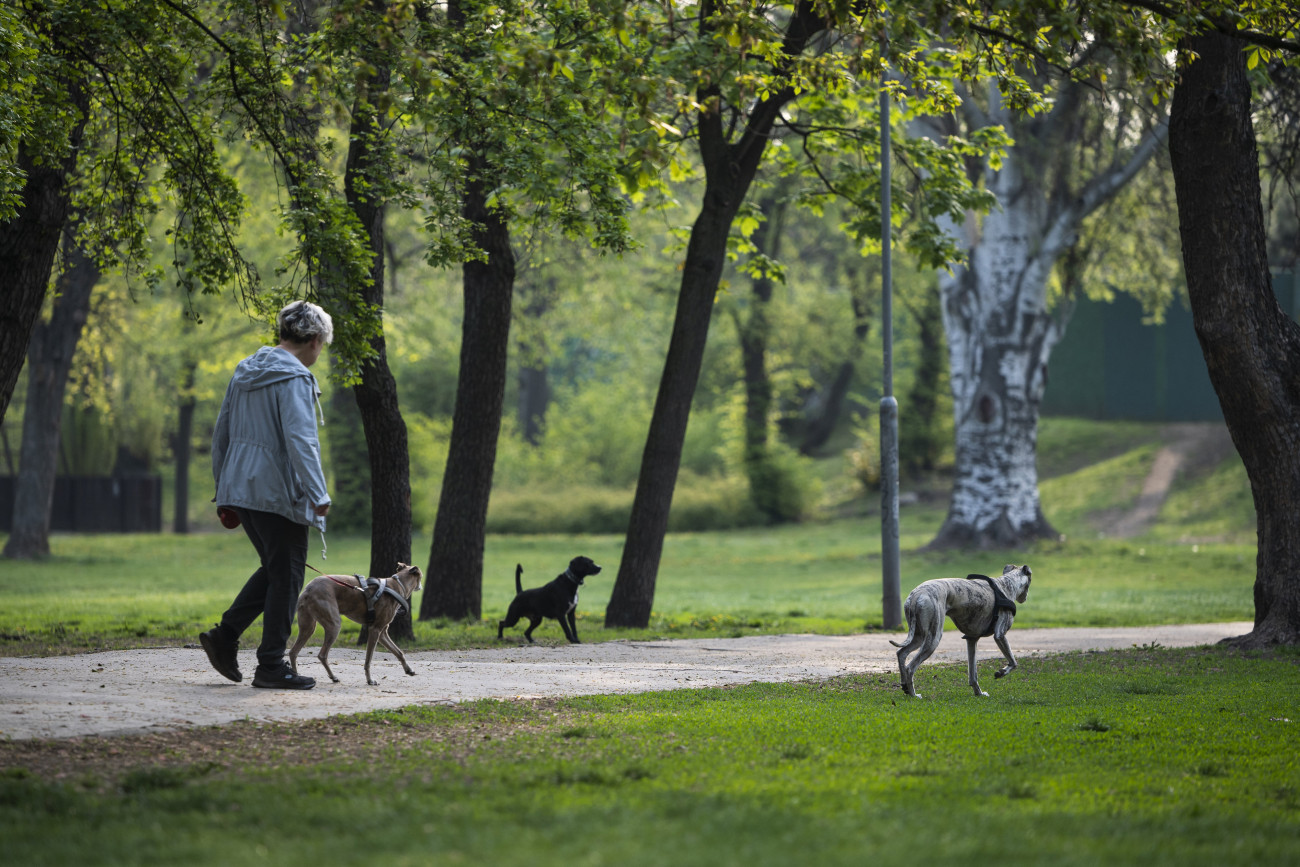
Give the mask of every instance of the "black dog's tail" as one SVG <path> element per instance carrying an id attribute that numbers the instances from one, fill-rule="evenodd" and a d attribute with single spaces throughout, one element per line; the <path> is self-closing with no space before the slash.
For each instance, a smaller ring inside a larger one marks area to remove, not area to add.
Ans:
<path id="1" fill-rule="evenodd" d="M 522 564 L 517 564 L 515 576 L 516 590 L 516 594 L 522 593 L 522 583 L 521 585 L 522 568 Z"/>

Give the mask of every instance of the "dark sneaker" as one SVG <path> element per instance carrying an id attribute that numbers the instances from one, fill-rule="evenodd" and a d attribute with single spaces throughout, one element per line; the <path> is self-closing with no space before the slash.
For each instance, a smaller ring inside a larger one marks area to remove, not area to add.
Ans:
<path id="1" fill-rule="evenodd" d="M 215 628 L 199 635 L 199 641 L 214 669 L 223 676 L 235 682 L 242 682 L 242 674 L 238 668 L 237 657 L 238 642 L 231 642 L 222 638 L 218 629 Z"/>
<path id="2" fill-rule="evenodd" d="M 279 667 L 269 669 L 259 665 L 255 670 L 252 685 L 259 688 L 293 689 L 304 690 L 313 688 L 316 680 L 295 673 L 290 665 L 283 662 Z"/>

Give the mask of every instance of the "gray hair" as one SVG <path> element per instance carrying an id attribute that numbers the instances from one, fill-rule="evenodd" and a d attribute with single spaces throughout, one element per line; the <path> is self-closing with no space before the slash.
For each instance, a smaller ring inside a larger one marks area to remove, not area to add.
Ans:
<path id="1" fill-rule="evenodd" d="M 316 304 L 302 300 L 292 302 L 284 307 L 278 314 L 276 323 L 278 336 L 281 341 L 287 340 L 296 343 L 308 343 L 320 336 L 326 345 L 333 342 L 333 326 L 331 316 Z"/>

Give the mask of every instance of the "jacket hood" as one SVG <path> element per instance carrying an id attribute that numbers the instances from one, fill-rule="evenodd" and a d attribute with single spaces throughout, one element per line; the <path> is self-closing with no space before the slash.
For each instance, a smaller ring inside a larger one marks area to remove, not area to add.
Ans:
<path id="1" fill-rule="evenodd" d="M 288 352 L 278 347 L 263 347 L 254 354 L 240 362 L 231 380 L 231 386 L 246 391 L 259 389 L 295 377 L 305 377 L 314 378 L 308 369 L 296 358 Z"/>

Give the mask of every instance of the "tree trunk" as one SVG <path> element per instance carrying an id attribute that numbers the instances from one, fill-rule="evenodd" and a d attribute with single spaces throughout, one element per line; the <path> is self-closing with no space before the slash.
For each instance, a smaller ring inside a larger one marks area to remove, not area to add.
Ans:
<path id="1" fill-rule="evenodd" d="M 89 97 L 79 83 L 69 83 L 69 96 L 79 116 L 69 137 L 69 152 L 59 160 L 38 162 L 24 141 L 17 142 L 16 166 L 26 174 L 21 206 L 14 218 L 0 225 L 0 273 L 5 275 L 6 289 L 0 296 L 0 422 L 4 418 L 26 356 L 32 329 L 40 313 L 56 255 L 69 214 L 68 176 L 74 171 L 84 132 Z"/>
<path id="2" fill-rule="evenodd" d="M 372 531 L 371 508 L 372 487 L 366 435 L 355 387 L 335 386 L 328 399 L 327 417 L 330 473 L 332 477 L 331 489 L 333 502 L 328 519 L 329 531 L 344 534 L 363 534 Z"/>
<path id="3" fill-rule="evenodd" d="M 552 391 L 549 379 L 547 333 L 540 320 L 552 307 L 557 294 L 557 282 L 554 276 L 535 271 L 535 280 L 519 281 L 526 284 L 519 287 L 523 315 L 517 339 L 517 354 L 519 361 L 517 380 L 516 423 L 525 441 L 534 446 L 540 444 L 546 413 L 551 399 Z"/>
<path id="4" fill-rule="evenodd" d="M 743 464 L 749 485 L 750 502 L 771 519 L 775 516 L 769 493 L 771 474 L 768 443 L 773 387 L 767 367 L 767 349 L 771 333 L 770 304 L 774 290 L 774 279 L 765 272 L 752 279 L 748 315 L 743 317 L 738 312 L 735 318 L 741 352 L 745 394 Z M 780 199 L 778 190 L 769 189 L 757 204 L 764 217 L 752 240 L 760 253 L 774 260 L 778 259 L 786 204 Z"/>
<path id="5" fill-rule="evenodd" d="M 177 428 L 173 444 L 173 453 L 175 470 L 174 491 L 173 532 L 179 534 L 189 534 L 188 508 L 189 504 L 189 474 L 193 451 L 194 416 L 196 407 L 196 399 L 194 392 L 198 363 L 195 358 L 187 358 L 184 363 L 182 375 L 182 391 L 178 408 Z M 192 336 L 191 320 L 186 319 L 186 336 Z"/>
<path id="6" fill-rule="evenodd" d="M 806 456 L 813 456 L 829 441 L 839 421 L 856 369 L 856 359 L 850 358 L 840 363 L 830 383 L 807 404 L 805 408 L 816 408 L 816 412 L 808 419 L 799 447 L 800 453 Z"/>
<path id="7" fill-rule="evenodd" d="M 746 108 L 747 113 L 734 128 L 741 130 L 735 142 L 729 142 L 718 87 L 709 85 L 698 94 L 699 104 L 715 106 L 697 114 L 699 148 L 706 179 L 703 201 L 688 242 L 672 335 L 648 432 L 620 568 L 606 611 L 606 627 L 645 627 L 649 623 L 658 568 L 690 410 L 700 372 L 716 293 L 726 259 L 726 243 L 732 222 L 758 170 L 778 115 L 796 94 L 790 86 Z M 815 35 L 827 26 L 820 5 L 801 1 L 787 25 L 784 49 L 785 58 L 798 58 Z M 708 3 L 700 12 L 703 30 L 711 26 Z"/>
<path id="8" fill-rule="evenodd" d="M 880 275 L 876 267 L 862 268 L 863 261 L 854 259 L 847 270 L 846 278 L 854 321 L 853 338 L 847 359 L 840 364 L 832 381 L 816 399 L 806 402 L 805 411 L 816 406 L 817 411 L 804 420 L 800 449 L 801 454 L 812 456 L 829 441 L 842 415 L 858 364 L 863 354 L 873 314 L 871 281 Z"/>
<path id="9" fill-rule="evenodd" d="M 955 425 L 955 477 L 949 513 L 931 547 L 1012 547 L 1037 538 L 1054 538 L 1058 535 L 1044 517 L 1039 500 L 1036 464 L 1038 408 L 1046 383 L 1046 370 L 1051 351 L 1064 333 L 1066 318 L 1054 319 L 1048 312 L 1047 285 L 1057 259 L 1073 246 L 1083 221 L 1127 184 L 1164 143 L 1167 128 L 1159 124 L 1132 147 L 1116 147 L 1100 171 L 1085 177 L 1079 174 L 1091 161 L 1073 157 L 1102 142 L 1082 143 L 1072 138 L 1085 105 L 1083 84 L 1062 84 L 1051 112 L 1035 119 L 1022 119 L 1004 106 L 996 89 L 991 89 L 989 115 L 977 118 L 976 124 L 1001 123 L 1017 141 L 997 170 L 985 170 L 986 185 L 1001 204 L 977 228 L 967 220 L 967 262 L 940 277 Z"/>
<path id="10" fill-rule="evenodd" d="M 1254 630 L 1233 642 L 1246 647 L 1300 643 L 1300 429 L 1300 328 L 1280 307 L 1271 289 L 1256 148 L 1251 118 L 1251 90 L 1241 43 L 1221 34 L 1208 34 L 1189 38 L 1181 48 L 1199 57 L 1184 69 L 1174 92 L 1170 126 L 1170 143 L 1186 275 L 1194 325 L 1232 438 L 1250 478 L 1258 525 Z"/>
<path id="11" fill-rule="evenodd" d="M 521 366 L 518 375 L 517 423 L 524 440 L 534 446 L 540 445 L 543 427 L 552 392 L 549 380 L 549 371 L 544 363 L 540 362 Z"/>
<path id="12" fill-rule="evenodd" d="M 400 409 L 395 380 L 387 362 L 385 338 L 381 329 L 369 342 L 375 354 L 362 365 L 360 382 L 351 389 L 360 417 L 369 459 L 367 478 L 369 487 L 371 547 L 369 575 L 390 576 L 412 561 L 412 523 L 407 430 Z M 354 111 L 345 176 L 345 190 L 350 207 L 367 233 L 371 258 L 370 279 L 360 292 L 363 304 L 382 310 L 384 302 L 385 261 L 384 204 L 373 191 L 381 183 L 372 175 L 385 170 L 376 152 L 382 130 L 372 102 L 388 90 L 392 72 L 383 62 L 377 62 Z M 394 638 L 413 638 L 410 615 L 399 614 L 388 628 Z M 376 11 L 383 11 L 383 2 L 374 2 Z"/>
<path id="13" fill-rule="evenodd" d="M 711 183 L 688 244 L 672 335 L 653 412 L 634 497 L 620 569 L 606 611 L 605 626 L 645 628 L 649 623 L 657 574 L 691 406 L 702 364 L 717 288 L 726 258 L 726 243 L 731 224 L 749 179 L 742 185 L 730 183 L 721 192 Z"/>
<path id="14" fill-rule="evenodd" d="M 943 332 L 941 300 L 938 291 L 927 292 L 920 308 L 911 311 L 917 324 L 920 349 L 914 381 L 905 401 L 907 412 L 900 417 L 900 456 L 906 467 L 913 473 L 933 471 L 943 448 L 940 431 L 936 427 L 943 371 Z"/>
<path id="15" fill-rule="evenodd" d="M 35 324 L 28 351 L 28 388 L 20 454 L 20 469 L 16 480 L 12 530 L 2 554 L 8 558 L 25 559 L 49 556 L 49 529 L 67 381 L 82 330 L 87 320 L 92 292 L 100 274 L 97 264 L 83 253 L 68 229 L 65 233 L 64 248 L 69 266 L 59 278 L 59 294 L 54 302 L 50 322 Z"/>
<path id="16" fill-rule="evenodd" d="M 956 432 L 954 485 L 949 513 L 931 547 L 1014 547 L 1032 539 L 1058 536 L 1040 510 L 1036 463 L 1038 408 L 1046 382 L 1047 361 L 1061 333 L 1046 309 L 1046 283 L 1053 255 L 1045 258 L 1032 244 L 1044 234 L 1017 202 L 1004 200 L 1003 210 L 986 216 L 983 243 L 971 250 L 967 266 L 941 278 Z"/>
<path id="17" fill-rule="evenodd" d="M 476 226 L 474 242 L 487 258 L 463 264 L 464 313 L 457 390 L 448 456 L 432 540 L 426 588 L 420 606 L 420 620 L 441 617 L 478 620 L 481 616 L 483 555 L 487 512 L 504 401 L 515 264 L 507 224 L 501 212 L 487 208 L 486 195 L 491 182 L 483 178 L 488 168 L 479 157 L 468 173 L 471 178 L 464 193 L 463 215 Z"/>

